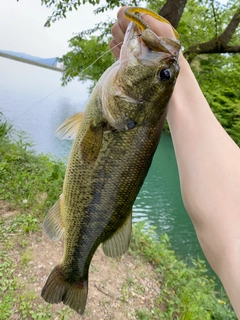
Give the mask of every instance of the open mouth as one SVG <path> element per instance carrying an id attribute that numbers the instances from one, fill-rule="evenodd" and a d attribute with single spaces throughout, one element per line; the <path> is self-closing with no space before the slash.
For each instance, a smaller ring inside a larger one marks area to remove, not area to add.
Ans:
<path id="1" fill-rule="evenodd" d="M 124 41 L 124 42 L 131 41 L 130 47 L 131 51 L 137 50 L 137 47 L 142 45 L 142 43 L 150 50 L 157 52 L 163 52 L 173 56 L 178 56 L 180 48 L 180 41 L 173 39 L 165 37 L 160 37 L 155 34 L 147 24 L 141 17 L 140 13 L 142 12 L 148 14 L 161 21 L 170 24 L 167 20 L 157 14 L 153 11 L 145 8 L 134 7 L 132 8 L 127 8 L 125 11 L 125 15 L 131 22 L 128 27 Z M 174 33 L 177 39 L 179 36 L 176 30 L 172 27 Z"/>

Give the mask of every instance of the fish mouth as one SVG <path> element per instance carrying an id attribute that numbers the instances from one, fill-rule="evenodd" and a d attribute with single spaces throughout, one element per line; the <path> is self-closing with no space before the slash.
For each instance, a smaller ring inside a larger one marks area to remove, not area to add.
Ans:
<path id="1" fill-rule="evenodd" d="M 120 61 L 122 61 L 129 58 L 130 55 L 133 55 L 143 61 L 143 60 L 150 61 L 158 60 L 158 62 L 163 59 L 169 57 L 173 57 L 178 58 L 180 49 L 181 48 L 180 41 L 178 40 L 166 37 L 158 36 L 149 28 L 143 30 L 135 23 L 131 21 L 128 26 L 124 39 L 123 45 L 121 51 L 120 57 Z"/>

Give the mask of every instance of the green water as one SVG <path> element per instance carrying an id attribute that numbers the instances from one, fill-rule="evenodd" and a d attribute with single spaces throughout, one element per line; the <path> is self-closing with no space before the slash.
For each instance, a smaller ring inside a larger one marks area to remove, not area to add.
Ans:
<path id="1" fill-rule="evenodd" d="M 159 146 L 155 154 L 152 165 L 142 188 L 135 202 L 134 209 L 134 222 L 138 221 L 147 220 L 147 226 L 156 226 L 156 232 L 160 235 L 166 232 L 169 236 L 172 246 L 178 255 L 182 258 L 199 256 L 204 259 L 202 251 L 200 247 L 191 221 L 184 207 L 181 196 L 178 172 L 171 136 L 165 132 L 162 136 Z"/>
<path id="2" fill-rule="evenodd" d="M 171 135 L 163 132 L 160 143 L 154 157 L 149 173 L 135 202 L 133 210 L 133 222 L 142 221 L 146 221 L 146 228 L 150 227 L 154 227 L 158 237 L 162 234 L 167 233 L 170 239 L 171 246 L 178 257 L 191 264 L 191 258 L 205 260 L 208 271 L 208 276 L 214 279 L 219 290 L 222 287 L 218 278 L 211 268 L 206 259 L 199 244 L 193 225 L 184 207 L 181 195 L 178 171 Z"/>

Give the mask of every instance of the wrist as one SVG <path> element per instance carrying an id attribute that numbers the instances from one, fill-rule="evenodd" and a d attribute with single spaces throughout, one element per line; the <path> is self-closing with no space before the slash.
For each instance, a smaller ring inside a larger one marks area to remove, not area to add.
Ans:
<path id="1" fill-rule="evenodd" d="M 187 120 L 187 117 L 192 117 L 196 118 L 196 115 L 204 110 L 211 111 L 208 104 L 194 75 L 188 62 L 180 51 L 179 60 L 180 70 L 175 86 L 172 96 L 169 102 L 169 108 L 167 118 L 167 120 L 171 122 L 174 118 L 177 122 Z"/>

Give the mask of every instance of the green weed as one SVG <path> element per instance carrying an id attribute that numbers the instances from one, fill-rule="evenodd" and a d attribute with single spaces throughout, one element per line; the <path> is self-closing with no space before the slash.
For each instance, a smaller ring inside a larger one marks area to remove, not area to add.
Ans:
<path id="1" fill-rule="evenodd" d="M 136 308 L 135 314 L 137 317 L 137 319 L 142 320 L 146 320 L 153 319 L 153 317 L 152 319 L 153 315 L 148 309 L 144 309 L 138 308 L 137 310 Z"/>
<path id="2" fill-rule="evenodd" d="M 29 263 L 32 259 L 32 253 L 30 249 L 27 249 L 23 254 L 21 258 L 21 262 L 23 266 L 27 267 L 29 264 Z"/>
<path id="3" fill-rule="evenodd" d="M 30 149 L 32 145 L 23 133 L 15 133 L 14 141 L 10 140 L 11 134 L 11 130 L 7 126 L 2 124 L 4 134 L 0 140 L 0 171 L 1 175 L 0 184 L 0 198 L 9 202 L 15 207 L 21 208 L 21 213 L 25 215 L 22 227 L 25 232 L 35 231 L 38 224 L 37 217 L 43 217 L 62 192 L 62 185 L 65 172 L 65 164 L 47 155 L 37 155 L 34 151 Z M 30 213 L 34 211 L 34 216 Z"/>
<path id="4" fill-rule="evenodd" d="M 35 302 L 34 304 L 34 299 L 36 298 L 34 294 L 28 293 L 29 294 L 22 295 L 20 296 L 19 301 L 18 307 L 19 309 L 18 313 L 21 315 L 21 319 L 47 320 L 51 319 L 51 310 L 50 312 L 51 307 L 49 306 L 38 305 L 38 307 Z"/>
<path id="5" fill-rule="evenodd" d="M 13 310 L 12 308 L 13 304 L 16 300 L 15 292 L 17 287 L 17 280 L 15 276 L 14 275 L 14 271 L 16 266 L 14 262 L 11 258 L 9 259 L 6 251 L 2 250 L 1 250 L 0 254 L 2 263 L 0 265 L 0 309 L 1 319 L 6 320 L 4 319 L 9 319 L 12 314 L 13 314 Z"/>
<path id="6" fill-rule="evenodd" d="M 126 302 L 127 302 L 129 295 L 128 284 L 125 282 L 123 282 L 121 289 L 122 296 L 121 297 L 121 301 L 125 303 Z"/>
<path id="7" fill-rule="evenodd" d="M 0 113 L 0 138 L 3 138 L 8 136 L 12 129 L 12 125 L 9 125 L 1 112 Z"/>
<path id="8" fill-rule="evenodd" d="M 224 320 L 237 319 L 224 292 L 221 292 L 221 296 L 217 296 L 215 290 L 216 285 L 213 280 L 206 277 L 207 270 L 204 261 L 192 259 L 192 267 L 185 262 L 178 259 L 173 251 L 169 249 L 170 245 L 168 235 L 163 235 L 158 242 L 157 237 L 152 229 L 147 233 L 143 231 L 144 223 L 138 223 L 133 229 L 133 233 L 131 245 L 131 250 L 136 253 L 140 254 L 153 264 L 160 280 L 161 284 L 161 290 L 155 305 L 163 306 L 163 313 L 159 307 L 154 309 L 155 315 L 159 313 L 159 319 L 170 320 L 176 319 L 191 320 L 202 320 L 209 319 Z M 144 319 L 143 314 L 139 319 Z M 152 317 L 147 319 L 156 319 Z"/>
<path id="9" fill-rule="evenodd" d="M 15 272 L 21 268 L 27 269 L 32 258 L 31 251 L 26 247 L 29 242 L 27 235 L 30 233 L 36 232 L 40 229 L 43 218 L 49 209 L 59 196 L 61 192 L 65 168 L 63 163 L 46 155 L 38 155 L 30 149 L 33 144 L 28 141 L 25 133 L 17 133 L 13 131 L 11 126 L 7 124 L 4 118 L 0 114 L 0 199 L 7 200 L 11 207 L 11 209 L 18 208 L 18 214 L 6 219 L 0 217 L 0 241 L 1 245 L 0 256 L 0 310 L 1 320 L 9 319 L 16 316 L 20 319 L 28 319 L 47 320 L 51 319 L 50 305 L 43 306 L 38 305 L 34 302 L 36 297 L 29 292 L 25 294 L 25 282 L 19 282 Z M 21 257 L 21 263 L 17 266 L 11 255 L 11 250 L 18 249 Z M 32 276 L 27 280 L 34 281 Z"/>

